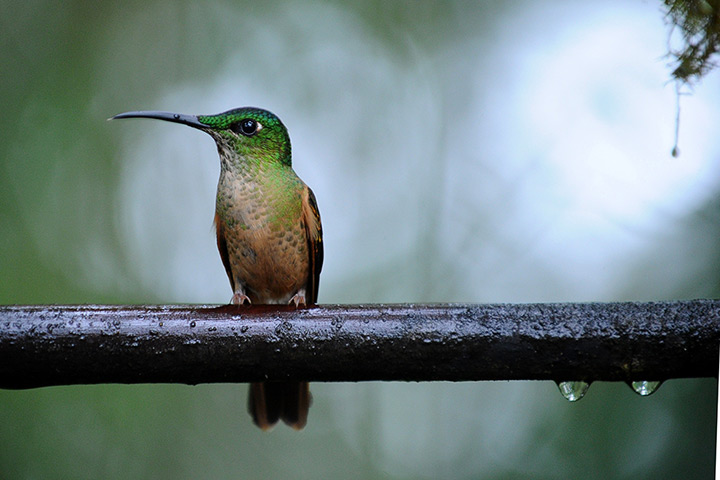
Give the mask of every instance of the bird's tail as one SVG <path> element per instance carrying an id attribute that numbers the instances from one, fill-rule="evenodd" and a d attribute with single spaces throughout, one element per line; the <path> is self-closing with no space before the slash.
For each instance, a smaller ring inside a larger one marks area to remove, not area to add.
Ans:
<path id="1" fill-rule="evenodd" d="M 265 431 L 271 429 L 279 419 L 283 420 L 286 424 L 297 430 L 301 429 L 306 425 L 309 410 L 312 400 L 308 382 L 265 382 L 261 383 L 252 383 L 249 390 L 248 409 L 256 425 Z"/>

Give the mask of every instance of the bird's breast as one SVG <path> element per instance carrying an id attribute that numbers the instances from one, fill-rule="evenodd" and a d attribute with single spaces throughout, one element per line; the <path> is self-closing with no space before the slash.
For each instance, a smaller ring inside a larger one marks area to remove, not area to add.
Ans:
<path id="1" fill-rule="evenodd" d="M 305 230 L 302 221 L 302 182 L 281 182 L 270 180 L 221 178 L 218 187 L 216 207 L 217 219 L 222 224 L 231 272 L 237 285 L 242 285 L 253 303 L 286 303 L 300 289 L 304 287 L 308 277 L 309 257 Z"/>

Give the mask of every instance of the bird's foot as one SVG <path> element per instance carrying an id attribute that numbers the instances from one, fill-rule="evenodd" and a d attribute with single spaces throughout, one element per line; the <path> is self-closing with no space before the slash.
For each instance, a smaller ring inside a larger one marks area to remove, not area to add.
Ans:
<path id="1" fill-rule="evenodd" d="M 298 308 L 300 304 L 307 305 L 306 302 L 305 292 L 301 290 L 297 293 L 289 300 L 288 304 L 292 304 L 294 303 L 296 308 Z"/>
<path id="2" fill-rule="evenodd" d="M 236 305 L 242 305 L 246 302 L 249 306 L 252 303 L 249 297 L 243 293 L 239 292 L 236 292 L 231 299 L 231 304 Z"/>

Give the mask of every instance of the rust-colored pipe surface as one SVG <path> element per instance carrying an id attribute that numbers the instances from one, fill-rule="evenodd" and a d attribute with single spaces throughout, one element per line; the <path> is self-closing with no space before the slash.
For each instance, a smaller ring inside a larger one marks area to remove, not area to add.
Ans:
<path id="1" fill-rule="evenodd" d="M 450 381 L 537 379 L 564 380 L 662 380 L 681 377 L 717 377 L 720 339 L 720 301 L 699 300 L 674 302 L 628 303 L 441 305 L 324 305 L 311 308 L 226 306 L 0 306 L 0 388 L 29 388 L 54 385 L 109 383 L 201 383 L 293 379 L 313 381 L 363 381 L 367 380 Z"/>

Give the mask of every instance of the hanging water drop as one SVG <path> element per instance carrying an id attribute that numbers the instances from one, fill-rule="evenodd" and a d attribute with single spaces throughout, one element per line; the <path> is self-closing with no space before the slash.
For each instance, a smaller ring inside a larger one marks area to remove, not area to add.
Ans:
<path id="1" fill-rule="evenodd" d="M 568 401 L 573 402 L 580 400 L 586 393 L 590 385 L 586 382 L 582 381 L 563 381 L 561 382 L 557 382 L 558 387 L 561 393 Z"/>
<path id="2" fill-rule="evenodd" d="M 642 396 L 647 396 L 653 393 L 659 388 L 663 381 L 634 381 L 629 383 L 630 387 L 638 394 Z"/>

